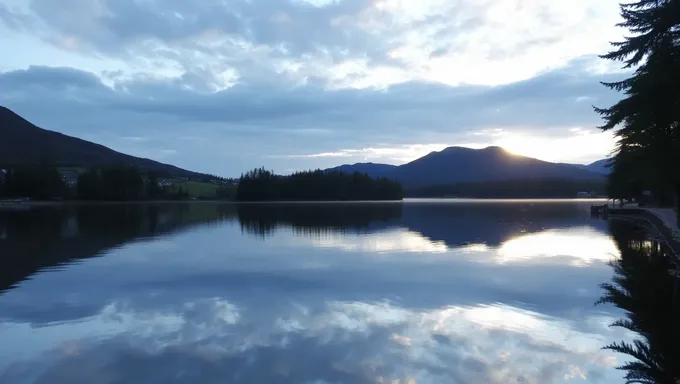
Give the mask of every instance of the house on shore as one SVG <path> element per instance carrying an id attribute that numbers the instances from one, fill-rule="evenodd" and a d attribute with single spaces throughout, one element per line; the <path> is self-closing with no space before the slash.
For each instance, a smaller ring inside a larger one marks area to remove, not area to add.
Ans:
<path id="1" fill-rule="evenodd" d="M 80 174 L 80 172 L 76 170 L 59 170 L 60 178 L 61 176 L 62 181 L 70 187 L 73 187 L 77 185 L 78 178 Z"/>

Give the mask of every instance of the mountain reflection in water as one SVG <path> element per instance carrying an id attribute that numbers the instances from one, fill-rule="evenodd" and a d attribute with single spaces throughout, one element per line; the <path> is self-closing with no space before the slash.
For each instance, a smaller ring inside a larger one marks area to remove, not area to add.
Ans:
<path id="1" fill-rule="evenodd" d="M 623 375 L 613 367 L 622 364 L 621 355 L 600 348 L 616 339 L 630 342 L 630 332 L 606 326 L 624 314 L 613 305 L 592 306 L 601 294 L 598 284 L 611 279 L 610 261 L 617 253 L 607 222 L 590 218 L 587 204 L 574 202 L 552 203 L 528 202 L 499 203 L 407 202 L 391 203 L 259 204 L 132 204 L 38 207 L 22 211 L 0 211 L 0 383 L 144 382 L 149 383 L 465 383 L 619 383 Z"/>

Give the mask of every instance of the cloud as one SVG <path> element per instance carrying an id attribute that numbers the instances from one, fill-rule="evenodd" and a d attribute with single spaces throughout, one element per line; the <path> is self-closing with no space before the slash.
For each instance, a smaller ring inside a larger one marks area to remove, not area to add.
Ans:
<path id="1" fill-rule="evenodd" d="M 565 6 L 548 0 L 472 1 L 441 1 L 344 0 L 331 2 L 281 1 L 272 0 L 256 2 L 207 0 L 199 3 L 189 3 L 178 0 L 69 0 L 57 3 L 47 0 L 30 0 L 29 6 L 12 13 L 12 19 L 34 19 L 33 33 L 60 47 L 90 55 L 94 54 L 125 58 L 144 66 L 143 61 L 157 61 L 148 68 L 166 65 L 181 71 L 202 68 L 217 71 L 233 67 L 245 78 L 251 78 L 253 66 L 278 70 L 299 81 L 308 76 L 321 77 L 331 82 L 338 71 L 346 70 L 338 84 L 359 84 L 381 73 L 386 83 L 414 80 L 425 80 L 456 84 L 500 84 L 529 78 L 540 72 L 558 67 L 571 58 L 599 53 L 621 33 L 614 26 L 618 20 L 617 1 L 611 0 L 594 3 L 586 0 Z M 8 26 L 18 27 L 16 20 Z M 384 71 L 394 73 L 385 78 Z"/>
<path id="2" fill-rule="evenodd" d="M 360 159 L 363 161 L 372 161 L 379 160 L 385 162 L 395 162 L 400 164 L 411 161 L 434 151 L 440 151 L 445 148 L 452 145 L 458 145 L 473 148 L 482 148 L 485 144 L 467 143 L 462 144 L 458 143 L 452 144 L 406 144 L 393 147 L 385 145 L 379 147 L 375 147 L 356 149 L 343 149 L 337 152 L 329 152 L 299 155 L 294 155 L 282 156 L 285 158 L 305 158 L 309 159 L 320 158 L 347 158 Z"/>
<path id="3" fill-rule="evenodd" d="M 10 28 L 16 30 L 21 30 L 31 27 L 32 21 L 30 17 L 26 15 L 20 13 L 16 13 L 5 4 L 0 4 L 0 24 L 4 24 Z"/>
<path id="4" fill-rule="evenodd" d="M 263 165 L 280 170 L 334 166 L 338 156 L 351 161 L 373 160 L 396 163 L 412 160 L 416 151 L 408 148 L 457 144 L 492 144 L 487 137 L 481 143 L 470 135 L 489 129 L 502 129 L 519 137 L 569 138 L 573 128 L 592 130 L 599 122 L 589 104 L 608 105 L 617 97 L 597 82 L 621 78 L 594 56 L 606 50 L 608 42 L 619 36 L 616 0 L 593 2 L 582 0 L 568 6 L 547 0 L 471 1 L 439 1 L 346 0 L 338 1 L 247 1 L 115 0 L 11 1 L 0 9 L 0 29 L 11 37 L 0 41 L 6 51 L 17 52 L 0 76 L 1 102 L 43 126 L 141 155 L 151 148 L 177 149 L 172 160 L 181 166 L 224 175 L 237 175 L 246 168 Z M 590 162 L 608 154 L 609 147 L 572 156 L 565 152 L 553 160 Z M 143 136 L 154 139 L 133 145 L 120 137 Z M 178 140 L 185 136 L 202 137 L 203 144 Z"/>
<path id="5" fill-rule="evenodd" d="M 94 140 L 118 148 L 130 145 L 125 138 L 143 135 L 157 140 L 143 143 L 151 146 L 176 148 L 178 165 L 223 174 L 238 173 L 244 169 L 199 165 L 183 160 L 192 155 L 191 144 L 178 139 L 188 135 L 203 137 L 215 145 L 221 143 L 226 148 L 252 153 L 247 166 L 267 165 L 268 159 L 288 157 L 285 168 L 305 163 L 305 159 L 329 159 L 343 157 L 400 163 L 450 144 L 484 146 L 494 142 L 483 136 L 486 129 L 499 129 L 518 135 L 539 135 L 547 137 L 574 137 L 574 128 L 592 131 L 598 120 L 588 104 L 579 101 L 584 95 L 600 105 L 611 102 L 614 95 L 599 85 L 596 80 L 613 78 L 617 75 L 590 76 L 580 61 L 567 68 L 550 72 L 528 80 L 503 86 L 449 86 L 440 84 L 411 82 L 391 86 L 386 89 L 343 89 L 329 90 L 314 84 L 292 87 L 284 84 L 263 86 L 237 84 L 219 92 L 189 86 L 187 74 L 174 78 L 157 78 L 146 76 L 108 80 L 108 85 L 95 74 L 71 68 L 34 67 L 0 74 L 0 88 L 11 90 L 0 97 L 0 103 L 11 107 L 43 127 Z M 608 153 L 608 148 L 590 155 L 594 160 Z M 219 159 L 205 157 L 204 163 L 215 164 Z"/>

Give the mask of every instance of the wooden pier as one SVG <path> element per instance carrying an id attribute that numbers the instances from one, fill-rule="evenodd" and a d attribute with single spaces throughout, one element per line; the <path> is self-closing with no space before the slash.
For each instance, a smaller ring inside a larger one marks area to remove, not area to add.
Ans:
<path id="1" fill-rule="evenodd" d="M 608 204 L 604 204 L 600 205 L 591 205 L 590 209 L 591 215 L 606 215 L 608 212 L 609 208 Z"/>

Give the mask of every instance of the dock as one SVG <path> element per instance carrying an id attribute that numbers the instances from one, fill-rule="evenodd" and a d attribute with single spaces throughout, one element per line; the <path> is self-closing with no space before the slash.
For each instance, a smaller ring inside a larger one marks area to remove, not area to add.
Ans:
<path id="1" fill-rule="evenodd" d="M 608 204 L 604 204 L 600 205 L 592 205 L 590 208 L 590 213 L 593 215 L 606 215 L 608 212 L 608 208 L 609 210 Z"/>
<path id="2" fill-rule="evenodd" d="M 615 207 L 605 204 L 591 206 L 591 214 L 599 216 L 606 216 L 613 219 L 626 219 L 644 222 L 644 226 L 651 235 L 666 244 L 670 251 L 675 255 L 676 259 L 680 263 L 680 229 L 673 209 L 667 208 L 654 208 L 642 207 L 632 204 L 625 205 L 621 207 Z"/>

